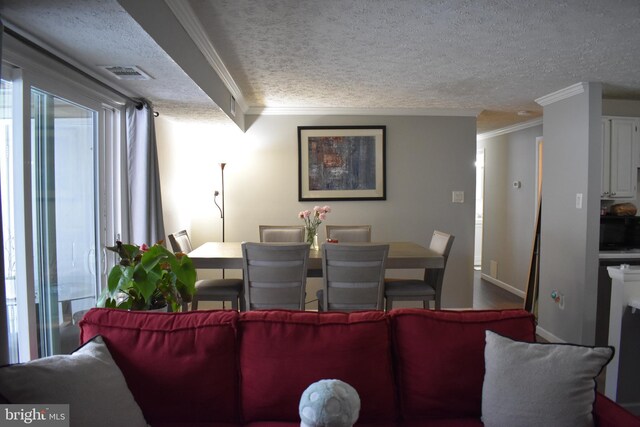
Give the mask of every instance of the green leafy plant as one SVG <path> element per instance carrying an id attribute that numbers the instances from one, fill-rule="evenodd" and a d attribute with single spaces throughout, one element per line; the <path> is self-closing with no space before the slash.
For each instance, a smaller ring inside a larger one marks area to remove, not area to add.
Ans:
<path id="1" fill-rule="evenodd" d="M 97 305 L 103 307 L 136 310 L 150 310 L 164 307 L 168 304 L 174 312 L 180 310 L 183 302 L 190 302 L 195 290 L 196 272 L 192 262 L 186 254 L 180 253 L 175 254 L 167 249 L 161 241 L 150 247 L 145 244 L 141 246 L 127 244 L 117 241 L 115 246 L 106 248 L 120 255 L 120 262 L 112 268 L 109 274 L 107 287 L 101 296 Z"/>

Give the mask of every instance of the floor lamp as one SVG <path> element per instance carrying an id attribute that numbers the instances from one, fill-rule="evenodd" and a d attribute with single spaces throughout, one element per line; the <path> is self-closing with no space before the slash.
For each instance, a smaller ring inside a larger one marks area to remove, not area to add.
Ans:
<path id="1" fill-rule="evenodd" d="M 216 190 L 214 193 L 214 202 L 218 208 L 220 212 L 222 223 L 222 242 L 225 242 L 225 210 L 224 195 L 225 191 L 224 182 L 224 169 L 227 163 L 220 163 L 221 172 L 221 206 L 217 204 L 216 198 L 220 193 Z M 222 278 L 225 278 L 225 271 L 226 270 L 222 269 Z"/>
<path id="2" fill-rule="evenodd" d="M 222 221 L 222 242 L 225 242 L 225 214 L 224 191 L 225 193 L 224 184 L 224 169 L 227 163 L 220 163 L 221 173 L 221 202 L 221 206 L 217 204 L 216 198 L 220 193 L 216 190 L 214 193 L 214 202 L 219 209 Z"/>

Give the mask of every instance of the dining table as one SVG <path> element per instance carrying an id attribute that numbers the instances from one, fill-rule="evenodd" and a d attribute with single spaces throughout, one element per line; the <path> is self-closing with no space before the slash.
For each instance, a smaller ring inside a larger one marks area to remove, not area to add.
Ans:
<path id="1" fill-rule="evenodd" d="M 388 269 L 405 269 L 444 268 L 444 257 L 433 250 L 413 242 L 401 241 L 399 242 L 372 242 L 372 244 L 389 244 L 389 250 L 386 267 Z M 187 254 L 192 261 L 196 269 L 242 269 L 243 259 L 242 255 L 241 242 L 206 242 Z M 322 271 L 322 250 L 311 249 L 309 254 L 308 271 Z"/>

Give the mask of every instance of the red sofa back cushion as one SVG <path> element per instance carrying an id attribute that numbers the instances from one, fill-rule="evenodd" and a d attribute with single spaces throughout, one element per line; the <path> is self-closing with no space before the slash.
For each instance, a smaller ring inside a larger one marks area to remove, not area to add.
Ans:
<path id="1" fill-rule="evenodd" d="M 244 420 L 248 422 L 265 420 L 299 422 L 298 406 L 303 391 L 312 383 L 322 379 L 341 379 L 356 388 L 361 400 L 360 422 L 392 422 L 397 418 L 388 320 L 383 312 L 327 313 L 280 311 L 253 311 L 240 314 L 240 353 L 241 389 Z"/>
<path id="2" fill-rule="evenodd" d="M 533 315 L 523 310 L 489 311 L 438 311 L 414 309 L 399 309 L 390 312 L 400 405 L 402 414 L 405 420 L 452 417 L 480 417 L 484 366 L 485 329 L 514 339 L 531 342 L 535 341 L 535 321 Z"/>
<path id="3" fill-rule="evenodd" d="M 236 328 L 238 313 L 234 311 L 212 311 L 177 313 L 161 313 L 139 312 L 108 309 L 91 309 L 80 323 L 81 341 L 85 342 L 96 335 L 102 335 L 116 363 L 120 368 L 135 399 L 141 408 L 147 422 L 151 424 L 178 422 L 239 422 L 239 404 L 237 375 Z"/>

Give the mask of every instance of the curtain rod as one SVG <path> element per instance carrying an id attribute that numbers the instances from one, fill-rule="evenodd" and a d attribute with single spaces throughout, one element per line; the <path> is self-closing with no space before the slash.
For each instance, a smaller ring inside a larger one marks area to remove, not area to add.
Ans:
<path id="1" fill-rule="evenodd" d="M 4 25 L 3 32 L 11 36 L 48 57 L 60 63 L 85 77 L 104 88 L 129 101 L 136 104 L 136 108 L 141 109 L 147 101 L 138 99 L 134 99 L 124 94 L 79 68 L 32 41 Z"/>

